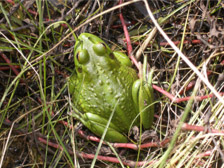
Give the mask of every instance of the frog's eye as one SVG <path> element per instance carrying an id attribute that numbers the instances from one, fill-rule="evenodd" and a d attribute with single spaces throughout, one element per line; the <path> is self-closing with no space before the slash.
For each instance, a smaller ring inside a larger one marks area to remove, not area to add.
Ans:
<path id="1" fill-rule="evenodd" d="M 105 54 L 107 50 L 106 45 L 103 43 L 96 43 L 98 44 L 94 44 L 93 47 L 94 52 L 98 55 L 101 56 Z"/>
<path id="2" fill-rule="evenodd" d="M 87 50 L 85 49 L 78 51 L 76 55 L 76 57 L 78 61 L 80 64 L 84 64 L 88 62 L 89 60 L 89 54 Z"/>

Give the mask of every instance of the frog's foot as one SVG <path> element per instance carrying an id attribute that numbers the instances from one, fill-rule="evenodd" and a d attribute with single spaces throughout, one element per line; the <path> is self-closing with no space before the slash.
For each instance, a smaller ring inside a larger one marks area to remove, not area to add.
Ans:
<path id="1" fill-rule="evenodd" d="M 147 83 L 145 78 L 143 78 L 139 79 L 134 82 L 132 88 L 132 94 L 133 100 L 135 104 L 137 110 L 139 111 L 141 120 L 144 127 L 144 128 L 149 129 L 151 126 L 153 121 L 154 113 L 154 103 L 153 105 L 154 100 L 152 84 L 152 78 L 154 69 L 152 68 L 150 72 L 148 74 L 148 79 Z"/>
<path id="2" fill-rule="evenodd" d="M 108 121 L 108 120 L 99 116 L 95 114 L 89 113 L 85 113 L 83 116 L 82 120 L 81 120 L 84 125 L 95 134 L 101 137 L 103 134 Z M 105 140 L 109 141 L 110 142 L 119 142 L 124 143 L 128 142 L 128 140 L 124 135 L 119 132 L 120 129 L 116 127 L 113 123 L 110 123 L 109 128 L 108 126 L 107 132 L 105 136 Z"/>

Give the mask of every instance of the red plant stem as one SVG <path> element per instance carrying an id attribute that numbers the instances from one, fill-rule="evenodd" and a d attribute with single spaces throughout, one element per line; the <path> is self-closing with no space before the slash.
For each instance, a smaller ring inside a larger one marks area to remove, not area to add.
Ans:
<path id="1" fill-rule="evenodd" d="M 81 137 L 86 139 L 87 140 L 93 141 L 96 142 L 100 142 L 100 138 L 99 138 L 95 136 L 86 135 L 82 130 L 78 130 L 79 137 L 80 135 Z M 104 144 L 105 144 L 105 143 L 104 142 Z"/>
<path id="2" fill-rule="evenodd" d="M 0 70 L 4 71 L 5 70 L 9 70 L 11 68 L 9 67 L 3 66 L 5 67 L 0 67 Z M 18 65 L 14 65 L 14 68 L 19 69 L 21 67 Z"/>
<path id="3" fill-rule="evenodd" d="M 13 5 L 16 3 L 12 0 L 6 0 L 6 2 L 11 3 Z"/>
<path id="4" fill-rule="evenodd" d="M 188 40 L 186 40 L 182 43 L 187 44 L 200 44 L 201 42 L 201 40 L 190 40 L 192 41 Z M 170 44 L 166 42 L 160 42 L 160 44 L 159 42 L 160 46 L 169 46 Z M 177 45 L 181 43 L 181 41 L 173 41 L 174 44 Z M 137 45 L 141 44 L 137 41 L 135 42 L 133 43 Z M 125 38 L 123 41 L 126 42 Z M 211 40 L 208 40 L 209 43 Z M 151 44 L 147 45 L 150 46 L 151 46 Z"/>
<path id="5" fill-rule="evenodd" d="M 164 141 L 160 142 L 151 142 L 139 145 L 141 149 L 153 147 L 163 147 L 168 143 L 170 142 L 170 139 L 165 139 Z M 127 148 L 135 150 L 138 150 L 139 146 L 135 144 L 131 143 L 110 143 L 113 147 L 118 148 Z M 88 140 L 90 140 L 96 142 L 100 142 L 100 139 L 98 137 L 86 135 L 82 130 L 78 130 L 78 132 L 79 136 L 80 136 Z M 65 121 L 59 121 L 59 123 L 60 123 L 67 127 L 71 129 L 72 126 L 70 125 Z M 106 144 L 105 141 L 104 144 Z"/>
<path id="6" fill-rule="evenodd" d="M 20 74 L 19 73 L 19 72 L 12 64 L 11 66 L 11 61 L 8 59 L 6 55 L 0 52 L 1 57 L 5 60 L 5 62 L 9 64 L 9 66 L 15 74 L 16 75 Z"/>
<path id="7" fill-rule="evenodd" d="M 141 161 L 137 163 L 135 161 L 127 160 L 126 161 L 122 161 L 123 164 L 128 166 L 132 167 L 136 165 L 139 166 L 141 166 L 147 163 L 148 164 L 146 165 L 151 164 L 156 161 L 153 161 L 148 163 L 144 161 Z M 111 157 L 98 155 L 97 158 L 99 160 L 106 161 L 114 163 L 120 163 L 120 161 L 115 157 Z M 63 150 L 63 147 L 55 143 L 47 141 L 46 139 L 39 137 L 38 138 L 39 141 L 52 147 L 58 149 Z M 89 159 L 94 159 L 95 155 L 96 154 L 89 154 L 82 152 L 78 153 L 77 151 L 76 154 L 77 155 L 82 158 Z M 74 154 L 72 150 L 70 149 L 68 149 L 68 151 L 70 154 Z"/>
<path id="8" fill-rule="evenodd" d="M 37 12 L 30 9 L 28 9 L 28 12 L 32 13 L 30 14 L 38 15 L 38 13 Z M 11 3 L 9 4 L 15 5 L 15 2 L 12 0 L 8 0 L 5 2 Z"/>
<path id="9" fill-rule="evenodd" d="M 170 100 L 176 103 L 181 103 L 179 102 L 187 101 L 191 99 L 191 96 L 187 97 L 179 98 L 175 98 L 173 95 L 159 87 L 155 85 L 152 85 L 153 89 L 154 89 L 158 91 L 169 98 Z M 195 100 L 200 101 L 204 100 L 205 99 L 210 98 L 214 96 L 213 94 L 209 94 L 209 95 L 202 96 L 198 96 L 194 97 Z M 224 95 L 224 92 L 221 92 L 218 94 L 223 95 Z"/>
<path id="10" fill-rule="evenodd" d="M 185 122 L 182 126 L 182 130 L 187 131 L 197 131 L 198 132 L 207 131 L 206 127 L 193 125 L 190 125 L 186 123 Z M 220 133 L 224 134 L 224 131 L 222 131 L 215 129 L 211 129 L 210 132 L 213 133 Z"/>
<path id="11" fill-rule="evenodd" d="M 181 96 L 184 92 L 189 90 L 193 88 L 196 82 L 195 81 L 194 79 L 193 81 L 189 82 L 189 84 L 179 92 L 179 93 Z"/>
<path id="12" fill-rule="evenodd" d="M 48 145 L 57 149 L 64 150 L 62 149 L 64 148 L 59 145 L 50 141 L 47 141 L 46 139 L 39 137 L 38 136 L 38 140 L 43 143 L 45 144 L 49 144 Z"/>
<path id="13" fill-rule="evenodd" d="M 100 139 L 98 137 L 86 135 L 83 131 L 79 129 L 78 132 L 79 136 L 86 139 L 86 140 L 90 140 L 96 142 L 100 142 Z M 70 129 L 72 128 L 72 125 L 69 125 L 68 122 L 64 121 L 60 120 L 62 121 L 57 121 Z"/>
<path id="14" fill-rule="evenodd" d="M 204 157 L 209 156 L 212 154 L 212 150 L 210 150 L 199 154 L 196 156 L 194 157 L 196 158 L 200 158 Z"/>
<path id="15" fill-rule="evenodd" d="M 165 145 L 169 143 L 171 139 L 169 138 L 168 138 L 164 140 L 158 143 L 159 142 L 152 142 L 143 144 L 139 147 L 142 149 L 144 148 L 157 147 L 165 147 Z"/>
<path id="16" fill-rule="evenodd" d="M 127 43 L 127 48 L 128 56 L 130 56 L 133 49 L 132 48 L 131 42 L 127 28 L 127 27 L 124 20 L 123 15 L 121 11 L 121 8 L 120 10 L 120 14 L 119 15 L 123 28 L 123 29 Z M 122 0 L 120 0 L 119 4 L 122 4 Z"/>
<path id="17" fill-rule="evenodd" d="M 28 12 L 36 16 L 40 14 L 39 13 L 30 9 L 28 9 Z"/>
<path id="18" fill-rule="evenodd" d="M 181 95 L 185 92 L 193 88 L 195 84 L 195 80 L 194 80 L 190 82 L 189 83 L 189 84 L 178 93 Z"/>
<path id="19" fill-rule="evenodd" d="M 50 146 L 56 149 L 63 151 L 63 147 L 60 145 L 56 143 L 49 141 L 51 140 L 45 140 L 47 139 L 40 137 L 42 136 L 37 134 L 37 137 L 38 141 L 42 143 Z M 137 162 L 129 160 L 124 160 L 126 161 L 122 161 L 123 164 L 128 166 L 133 167 L 137 165 L 137 166 L 148 165 L 153 163 L 156 161 L 152 161 L 148 162 L 144 161 Z M 98 155 L 97 158 L 99 160 L 111 162 L 116 163 L 120 163 L 120 161 L 115 157 L 111 157 Z M 77 152 L 75 153 L 78 157 L 88 159 L 93 159 L 95 156 L 95 154 L 89 154 L 82 152 Z M 4 120 L 4 124 L 8 125 L 8 126 L 12 125 L 12 122 L 10 120 L 6 119 Z M 72 150 L 69 148 L 67 148 L 68 152 L 72 155 L 74 154 Z M 23 131 L 21 130 L 19 131 L 25 135 L 27 134 Z"/>
<path id="20" fill-rule="evenodd" d="M 195 80 L 194 80 L 190 82 L 189 83 L 184 89 L 182 89 L 179 93 L 181 96 L 184 92 L 189 90 L 192 89 L 195 84 Z M 207 76 L 211 75 L 212 71 L 207 71 Z"/>
<path id="21" fill-rule="evenodd" d="M 153 147 L 164 147 L 168 142 L 169 144 L 170 140 L 169 138 L 161 142 L 153 142 L 147 143 L 140 145 L 140 147 L 141 149 Z M 116 148 L 127 148 L 135 150 L 138 150 L 139 146 L 135 144 L 131 143 L 111 143 L 112 146 Z M 86 135 L 82 130 L 78 130 L 78 132 L 79 136 L 80 136 L 88 140 L 90 140 L 96 142 L 100 142 L 100 139 L 98 137 Z M 63 121 L 59 121 L 59 123 L 60 123 L 67 127 L 71 129 L 73 127 L 67 123 L 69 122 Z M 105 141 L 104 144 L 106 144 Z"/>
<path id="22" fill-rule="evenodd" d="M 141 161 L 137 162 L 130 160 L 126 160 L 121 162 L 124 163 L 123 164 L 127 166 L 133 167 L 138 166 L 149 165 L 156 162 L 157 161 L 151 161 L 149 162 L 145 161 Z M 118 158 L 114 157 L 111 157 L 98 155 L 97 158 L 99 160 L 106 161 L 114 163 L 120 163 L 120 160 L 119 162 Z M 81 157 L 88 159 L 93 159 L 95 156 L 95 154 L 89 154 L 82 152 L 78 155 Z"/>
<path id="23" fill-rule="evenodd" d="M 201 40 L 196 39 L 198 40 L 194 40 L 188 41 L 190 40 L 186 40 L 182 43 L 187 44 L 197 44 L 201 43 Z M 170 44 L 166 42 L 160 42 L 160 45 L 163 46 L 167 46 Z M 177 45 L 181 43 L 181 41 L 174 41 L 174 45 L 175 44 Z"/>
<path id="24" fill-rule="evenodd" d="M 223 65 L 224 65 L 224 60 L 222 60 L 220 64 Z"/>
<path id="25" fill-rule="evenodd" d="M 201 42 L 201 40 L 197 39 L 193 40 L 189 41 L 191 40 L 186 40 L 182 43 L 187 44 L 200 44 Z M 165 42 L 161 42 L 160 45 L 162 46 L 166 46 L 171 45 L 169 43 Z M 177 45 L 181 43 L 181 41 L 174 41 L 174 45 L 175 44 Z M 208 42 L 211 42 L 211 39 L 209 39 Z"/>
<path id="26" fill-rule="evenodd" d="M 138 166 L 148 165 L 158 162 L 154 160 L 149 162 L 143 161 L 136 162 L 131 160 L 126 160 L 121 162 L 127 166 L 133 167 Z M 98 155 L 97 158 L 98 160 L 105 161 L 113 163 L 120 163 L 120 162 L 117 157 L 113 157 Z M 43 143 L 57 149 L 63 150 L 63 147 L 55 143 L 45 140 L 44 138 L 38 137 L 38 140 Z M 95 155 L 96 154 L 89 154 L 82 152 L 76 152 L 76 155 L 79 157 L 87 159 L 94 159 Z M 207 157 L 205 156 L 210 156 L 212 152 L 211 151 L 207 151 L 205 152 L 200 154 L 196 156 L 196 158 Z M 67 151 L 68 149 L 69 154 L 74 154 L 72 150 L 68 148 Z M 167 141 L 171 141 L 169 140 L 167 139 Z M 166 141 L 165 139 L 164 142 Z"/>
<path id="27" fill-rule="evenodd" d="M 144 161 L 136 162 L 129 160 L 125 160 L 127 161 L 122 161 L 123 164 L 132 167 L 136 165 L 138 166 L 147 165 L 157 162 L 155 161 L 148 162 Z M 205 128 L 201 126 L 197 126 L 191 125 L 185 123 L 182 127 L 182 130 L 204 131 L 205 129 Z M 39 136 L 38 137 L 39 142 L 46 144 L 54 148 L 58 149 L 63 150 L 63 147 L 57 144 L 47 140 Z M 118 159 L 114 157 L 111 157 L 98 155 L 97 159 L 100 160 L 116 163 L 120 163 Z M 153 147 L 162 147 L 170 141 L 170 139 L 165 139 L 165 140 L 160 143 L 161 144 L 155 143 L 148 143 L 148 145 L 148 146 Z M 89 159 L 93 159 L 95 155 L 93 154 L 89 154 L 82 152 L 80 153 L 76 152 L 76 155 L 83 158 Z M 207 151 L 196 156 L 196 158 L 202 158 L 200 157 L 210 156 L 212 152 L 211 151 Z M 9 126 L 13 123 L 10 120 L 6 119 L 5 118 L 4 123 Z M 213 133 L 224 133 L 224 131 L 221 131 L 214 129 L 210 131 Z M 122 143 L 113 143 L 115 144 L 111 144 L 115 147 L 120 147 L 120 145 L 122 145 Z M 74 154 L 72 150 L 69 148 L 68 147 L 68 151 L 70 154 Z M 144 145 L 147 145 L 147 144 L 144 144 L 140 146 L 142 147 L 140 148 L 144 148 Z M 135 146 L 135 147 L 137 151 L 136 144 Z M 127 144 L 123 144 L 124 145 L 128 146 L 127 145 Z M 131 144 L 129 145 L 133 145 L 135 144 Z"/>
<path id="28" fill-rule="evenodd" d="M 127 43 L 127 49 L 128 55 L 129 57 L 138 69 L 139 69 L 139 66 L 137 61 L 134 57 L 132 53 L 132 49 L 133 51 L 130 38 L 127 28 L 127 26 L 126 26 L 121 10 L 119 15 L 123 28 L 123 29 Z M 119 3 L 120 4 L 122 4 L 122 0 L 120 0 Z"/>
<path id="29" fill-rule="evenodd" d="M 67 75 L 67 74 L 56 69 L 55 68 L 55 72 L 60 75 L 61 75 L 65 78 L 69 77 L 69 75 Z"/>
<path id="30" fill-rule="evenodd" d="M 140 149 L 155 147 L 163 147 L 168 143 L 170 142 L 170 138 L 168 138 L 166 139 L 161 142 L 151 142 L 143 144 L 139 145 L 141 146 L 136 145 L 132 143 L 111 143 L 112 146 L 116 148 L 127 148 L 135 150 L 139 150 L 138 149 L 140 146 Z"/>
<path id="31" fill-rule="evenodd" d="M 113 147 L 118 148 L 127 148 L 135 150 L 139 150 L 138 149 L 140 146 L 140 149 L 155 147 L 164 147 L 167 143 L 171 142 L 170 141 L 169 137 L 168 139 L 166 139 L 161 142 L 151 142 L 143 144 L 142 143 L 139 147 L 138 145 L 131 143 L 110 143 Z M 83 131 L 81 130 L 79 130 L 78 133 L 80 136 L 88 140 L 90 140 L 96 142 L 100 142 L 100 139 L 98 137 L 85 135 Z M 104 144 L 106 144 L 105 141 Z"/>

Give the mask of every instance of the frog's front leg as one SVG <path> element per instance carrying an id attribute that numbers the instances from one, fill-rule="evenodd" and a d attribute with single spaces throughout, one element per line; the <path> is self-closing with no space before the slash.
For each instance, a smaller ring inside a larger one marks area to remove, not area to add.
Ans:
<path id="1" fill-rule="evenodd" d="M 147 80 L 146 77 L 141 76 L 140 79 L 136 80 L 133 84 L 132 90 L 132 94 L 133 100 L 135 104 L 137 112 L 138 111 L 139 111 L 141 120 L 144 127 L 144 128 L 149 129 L 152 124 L 154 116 L 154 106 L 153 104 L 154 100 L 152 84 L 152 78 L 154 69 L 152 68 L 147 76 Z"/>
<path id="2" fill-rule="evenodd" d="M 129 67 L 133 66 L 132 65 L 132 64 L 129 58 L 126 54 L 123 53 L 118 51 L 114 51 L 113 53 L 116 58 L 120 63 Z"/>
<path id="3" fill-rule="evenodd" d="M 108 120 L 97 115 L 92 113 L 84 113 L 86 114 L 82 114 L 82 116 L 80 119 L 83 124 L 90 130 L 95 134 L 101 137 L 103 134 L 105 129 L 108 122 Z M 119 132 L 121 132 L 119 128 L 112 123 L 110 123 L 109 128 L 108 126 L 107 132 L 105 136 L 105 140 L 109 141 L 110 142 L 119 142 L 124 143 L 128 142 L 128 140 L 124 135 Z"/>

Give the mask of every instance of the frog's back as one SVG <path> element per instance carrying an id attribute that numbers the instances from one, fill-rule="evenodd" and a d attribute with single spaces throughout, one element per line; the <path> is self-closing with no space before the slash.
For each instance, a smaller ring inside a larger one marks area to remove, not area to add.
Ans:
<path id="1" fill-rule="evenodd" d="M 109 119 L 110 115 L 116 107 L 116 109 L 112 121 L 116 126 L 121 128 L 122 131 L 126 131 L 129 129 L 130 125 L 135 118 L 137 113 L 133 100 L 132 95 L 132 87 L 133 83 L 137 78 L 135 70 L 129 67 L 121 65 L 120 68 L 114 70 L 107 73 L 103 73 L 95 78 L 91 78 L 91 81 L 83 79 L 83 80 L 76 81 L 76 87 L 75 92 L 73 98 L 77 105 L 78 109 L 82 112 L 88 112 L 93 113 L 105 118 L 105 119 Z"/>

